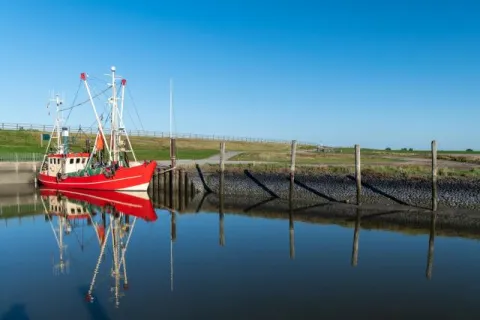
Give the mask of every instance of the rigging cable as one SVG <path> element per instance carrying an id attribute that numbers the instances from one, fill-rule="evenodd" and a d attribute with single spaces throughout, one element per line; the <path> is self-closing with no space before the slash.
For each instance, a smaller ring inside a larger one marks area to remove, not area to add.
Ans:
<path id="1" fill-rule="evenodd" d="M 135 111 L 137 115 L 137 117 L 140 123 L 140 125 L 142 129 L 142 131 L 145 131 L 143 125 L 143 124 L 139 116 L 137 108 L 134 100 L 130 90 L 129 87 L 127 87 L 127 91 L 129 96 L 132 101 L 132 103 L 134 107 Z"/>

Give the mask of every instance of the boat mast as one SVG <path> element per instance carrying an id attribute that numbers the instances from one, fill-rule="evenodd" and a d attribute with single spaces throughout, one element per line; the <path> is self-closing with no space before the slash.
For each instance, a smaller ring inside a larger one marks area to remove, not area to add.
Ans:
<path id="1" fill-rule="evenodd" d="M 118 161 L 117 138 L 117 99 L 116 94 L 115 75 L 116 68 L 113 66 L 111 67 L 112 87 L 112 94 L 111 101 L 112 105 L 111 118 L 111 148 L 113 155 L 113 161 Z"/>
<path id="2" fill-rule="evenodd" d="M 59 95 L 57 93 L 55 100 L 56 104 L 57 120 L 56 118 L 57 136 L 57 146 L 59 150 L 58 150 L 60 154 L 63 154 L 63 145 L 61 142 L 61 113 L 60 106 L 62 103 L 63 102 L 59 99 Z"/>
<path id="3" fill-rule="evenodd" d="M 87 76 L 86 73 L 81 73 L 81 80 L 83 80 L 89 97 L 92 106 L 97 122 L 104 144 L 107 149 L 107 151 L 111 157 L 110 150 L 110 149 L 105 136 L 101 123 L 100 119 L 96 110 L 96 109 L 91 93 L 89 86 L 86 80 Z"/>
<path id="4" fill-rule="evenodd" d="M 119 119 L 120 124 L 119 134 L 122 133 L 124 134 L 128 143 L 128 151 L 126 148 L 125 151 L 131 152 L 135 161 L 137 161 L 135 154 L 133 149 L 123 120 L 124 100 L 126 83 L 126 79 L 122 79 L 121 82 L 121 106 L 120 110 Z M 118 142 L 121 146 L 123 144 L 120 140 L 120 135 L 119 138 Z"/>

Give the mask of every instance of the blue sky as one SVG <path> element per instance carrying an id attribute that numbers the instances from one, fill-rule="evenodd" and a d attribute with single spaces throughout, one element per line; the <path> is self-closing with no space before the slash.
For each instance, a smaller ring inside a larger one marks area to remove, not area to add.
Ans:
<path id="1" fill-rule="evenodd" d="M 366 147 L 399 147 L 428 148 L 432 139 L 436 139 L 441 149 L 480 148 L 480 1 L 341 1 L 210 1 L 41 1 L 0 1 L 0 66 L 1 122 L 53 123 L 45 108 L 49 92 L 53 89 L 66 93 L 67 105 L 71 103 L 79 84 L 79 73 L 85 72 L 101 78 L 113 64 L 126 79 L 144 127 L 149 130 L 169 131 L 169 77 L 174 81 L 175 128 L 177 132 L 303 140 L 333 145 L 351 145 L 358 143 Z M 69 124 L 91 125 L 94 119 L 90 105 L 73 110 Z M 125 117 L 129 129 L 141 129 L 140 124 Z M 135 121 L 136 115 L 130 102 L 130 113 Z"/>

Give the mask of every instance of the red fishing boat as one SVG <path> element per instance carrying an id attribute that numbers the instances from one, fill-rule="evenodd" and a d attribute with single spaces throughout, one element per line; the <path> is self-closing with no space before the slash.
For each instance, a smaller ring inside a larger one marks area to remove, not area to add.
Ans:
<path id="1" fill-rule="evenodd" d="M 62 107 L 63 103 L 57 95 L 55 100 L 57 108 L 57 117 L 40 170 L 37 175 L 38 182 L 46 187 L 58 189 L 82 189 L 124 191 L 146 191 L 157 166 L 156 161 L 145 161 L 141 162 L 137 160 L 123 121 L 124 97 L 126 80 L 115 76 L 115 67 L 111 67 L 111 82 L 106 89 L 93 97 L 87 80 L 88 76 L 85 72 L 81 74 L 80 80 L 85 86 L 88 96 L 88 101 L 66 108 Z M 72 152 L 69 147 L 69 129 L 62 125 L 61 111 L 70 110 L 90 101 L 91 102 L 98 128 L 94 145 L 90 148 L 89 143 L 83 152 Z M 110 111 L 106 118 L 110 120 L 110 132 L 107 139 L 101 120 L 96 110 L 94 98 L 111 89 L 112 94 L 108 101 Z M 51 147 L 53 139 L 56 146 Z M 117 91 L 117 85 L 120 85 L 121 89 Z M 130 159 L 129 153 L 134 158 Z M 116 96 L 120 93 L 121 97 Z"/>

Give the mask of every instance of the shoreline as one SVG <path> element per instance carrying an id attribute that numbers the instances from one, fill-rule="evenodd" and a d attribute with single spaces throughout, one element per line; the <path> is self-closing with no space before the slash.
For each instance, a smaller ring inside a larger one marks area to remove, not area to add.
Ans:
<path id="1" fill-rule="evenodd" d="M 409 177 L 397 175 L 382 175 L 367 172 L 362 174 L 362 182 L 361 203 L 386 206 L 397 205 L 402 205 L 417 209 L 431 209 L 432 203 L 432 180 L 428 177 Z M 356 183 L 353 175 L 348 173 L 324 172 L 320 171 L 316 173 L 308 173 L 296 172 L 293 190 L 293 199 L 320 202 L 356 204 Z M 288 170 L 281 172 L 257 170 L 250 168 L 242 170 L 231 170 L 227 168 L 224 173 L 224 194 L 230 196 L 241 196 L 273 197 L 284 199 L 289 199 L 290 193 L 290 182 Z M 438 209 L 461 209 L 480 210 L 480 179 L 467 176 L 460 177 L 442 176 L 437 179 L 438 201 Z M 213 171 L 203 171 L 199 166 L 197 169 L 186 169 L 189 177 L 198 192 L 208 192 L 219 193 L 220 183 L 220 173 Z"/>

